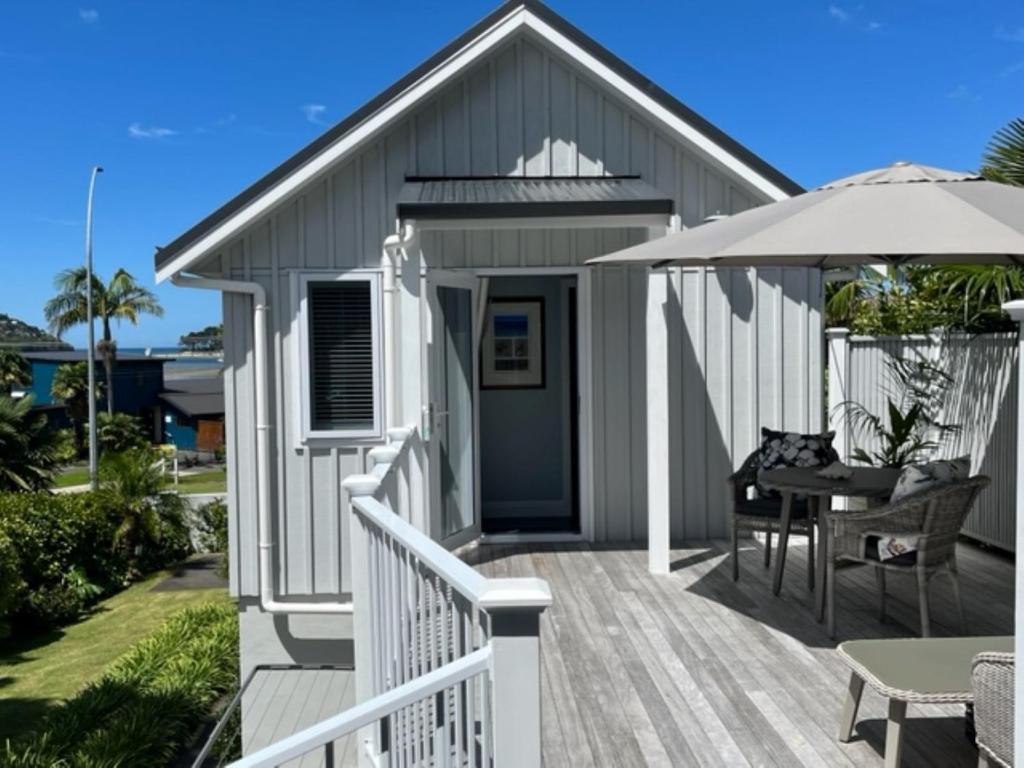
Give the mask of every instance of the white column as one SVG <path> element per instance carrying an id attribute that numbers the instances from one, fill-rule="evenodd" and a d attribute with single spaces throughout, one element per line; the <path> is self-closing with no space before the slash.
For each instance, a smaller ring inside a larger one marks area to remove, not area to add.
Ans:
<path id="1" fill-rule="evenodd" d="M 843 461 L 848 461 L 851 449 L 848 416 L 845 408 L 838 408 L 842 403 L 848 400 L 848 377 L 850 366 L 849 330 L 845 328 L 828 328 L 826 332 L 828 355 L 828 377 L 827 422 L 831 430 L 835 430 L 835 438 L 833 444 Z"/>
<path id="2" fill-rule="evenodd" d="M 1016 551 L 1020 553 L 1024 552 L 1024 525 L 1021 520 L 1024 515 L 1024 301 L 1015 301 L 1003 305 L 1003 309 L 1019 324 L 1018 351 L 1017 437 L 1016 500 Z M 1016 658 L 1024 658 L 1024 593 L 1024 568 L 1018 566 L 1015 571 L 1015 650 Z M 1016 755 L 1024 754 L 1024 676 L 1018 673 L 1015 677 L 1014 739 Z"/>
<path id="3" fill-rule="evenodd" d="M 652 269 L 648 278 L 646 325 L 647 454 L 649 571 L 653 574 L 668 574 L 670 569 L 670 472 L 674 470 L 670 463 L 669 388 L 669 306 L 670 274 L 668 269 Z"/>

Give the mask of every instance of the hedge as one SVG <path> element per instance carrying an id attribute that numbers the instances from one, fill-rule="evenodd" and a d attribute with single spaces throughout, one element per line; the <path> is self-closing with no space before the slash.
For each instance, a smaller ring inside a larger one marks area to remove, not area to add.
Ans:
<path id="1" fill-rule="evenodd" d="M 41 493 L 0 493 L 0 582 L 10 588 L 0 587 L 0 616 L 5 615 L 18 632 L 48 628 L 73 621 L 90 605 L 101 597 L 125 587 L 134 574 L 129 554 L 114 544 L 115 532 L 122 519 L 118 512 L 103 505 L 94 493 L 57 494 Z M 144 570 L 153 570 L 183 559 L 190 551 L 187 529 L 179 512 L 171 508 L 162 516 L 160 545 L 144 552 L 141 563 Z"/>
<path id="2" fill-rule="evenodd" d="M 0 753 L 0 766 L 6 768 L 96 768 L 113 766 L 127 768 L 169 765 L 190 741 L 217 701 L 238 684 L 238 631 L 236 610 L 232 604 L 214 603 L 184 610 L 172 616 L 154 635 L 138 643 L 111 665 L 102 677 L 46 716 L 39 729 L 13 742 L 8 741 Z"/>

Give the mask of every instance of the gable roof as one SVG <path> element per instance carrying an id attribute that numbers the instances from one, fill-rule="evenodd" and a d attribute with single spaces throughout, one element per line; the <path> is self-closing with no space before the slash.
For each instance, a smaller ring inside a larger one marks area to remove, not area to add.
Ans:
<path id="1" fill-rule="evenodd" d="M 155 261 L 158 282 L 186 268 L 228 238 L 229 234 L 203 248 L 203 242 L 234 217 L 241 216 L 247 209 L 362 126 L 406 92 L 427 79 L 444 65 L 518 13 L 525 11 L 561 35 L 663 109 L 725 152 L 763 181 L 777 199 L 803 193 L 802 187 L 646 77 L 538 0 L 509 0 L 420 65 L 209 215 L 165 246 L 156 248 Z M 514 27 L 529 26 L 529 16 L 524 16 Z M 506 30 L 493 41 L 499 42 L 512 30 Z"/>

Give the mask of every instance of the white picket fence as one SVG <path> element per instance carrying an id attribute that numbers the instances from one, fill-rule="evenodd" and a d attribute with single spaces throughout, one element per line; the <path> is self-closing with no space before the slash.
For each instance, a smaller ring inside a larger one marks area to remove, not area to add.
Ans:
<path id="1" fill-rule="evenodd" d="M 418 530 L 410 521 L 420 519 L 416 467 L 422 447 L 415 427 L 389 430 L 390 444 L 369 452 L 375 464 L 370 474 L 349 477 L 343 484 L 349 492 L 356 694 L 358 705 L 232 764 L 248 768 L 276 766 L 303 755 L 320 752 L 332 766 L 334 744 L 344 738 L 359 738 L 362 763 L 374 766 L 539 767 L 541 763 L 539 616 L 551 602 L 550 589 L 542 579 L 488 579 Z"/>
<path id="2" fill-rule="evenodd" d="M 839 406 L 844 400 L 862 403 L 872 414 L 885 414 L 887 395 L 894 390 L 886 360 L 894 358 L 928 361 L 946 372 L 953 381 L 941 407 L 941 421 L 961 425 L 961 432 L 935 453 L 940 457 L 972 455 L 972 472 L 991 476 L 992 484 L 982 494 L 964 529 L 964 534 L 1011 551 L 1015 548 L 1016 453 L 1018 345 L 1016 333 L 897 336 L 876 337 L 851 335 L 844 329 L 827 330 L 829 376 L 828 387 L 828 413 L 831 426 L 837 433 L 835 446 L 845 460 L 856 446 L 870 451 L 877 446 L 870 436 L 852 430 Z"/>

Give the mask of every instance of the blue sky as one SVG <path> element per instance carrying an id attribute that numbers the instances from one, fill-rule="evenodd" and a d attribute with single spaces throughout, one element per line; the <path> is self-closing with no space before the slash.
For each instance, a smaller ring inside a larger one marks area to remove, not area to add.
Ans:
<path id="1" fill-rule="evenodd" d="M 0 132 L 0 264 L 0 310 L 39 325 L 55 272 L 81 262 L 86 184 L 91 163 L 105 166 L 97 192 L 95 254 L 97 270 L 105 275 L 122 265 L 151 285 L 153 247 L 168 241 L 413 67 L 497 5 L 491 2 L 223 2 L 89 2 L 7 3 L 0 32 L 0 90 L 4 101 Z M 963 170 L 974 168 L 992 131 L 1024 112 L 1024 4 L 1007 0 L 876 0 L 872 2 L 717 2 L 552 0 L 552 8 L 806 187 L 901 158 Z M 181 333 L 219 320 L 219 301 L 203 293 L 163 286 L 157 289 L 168 316 L 119 329 L 122 347 L 173 344 Z M 67 337 L 80 346 L 85 330 Z"/>

